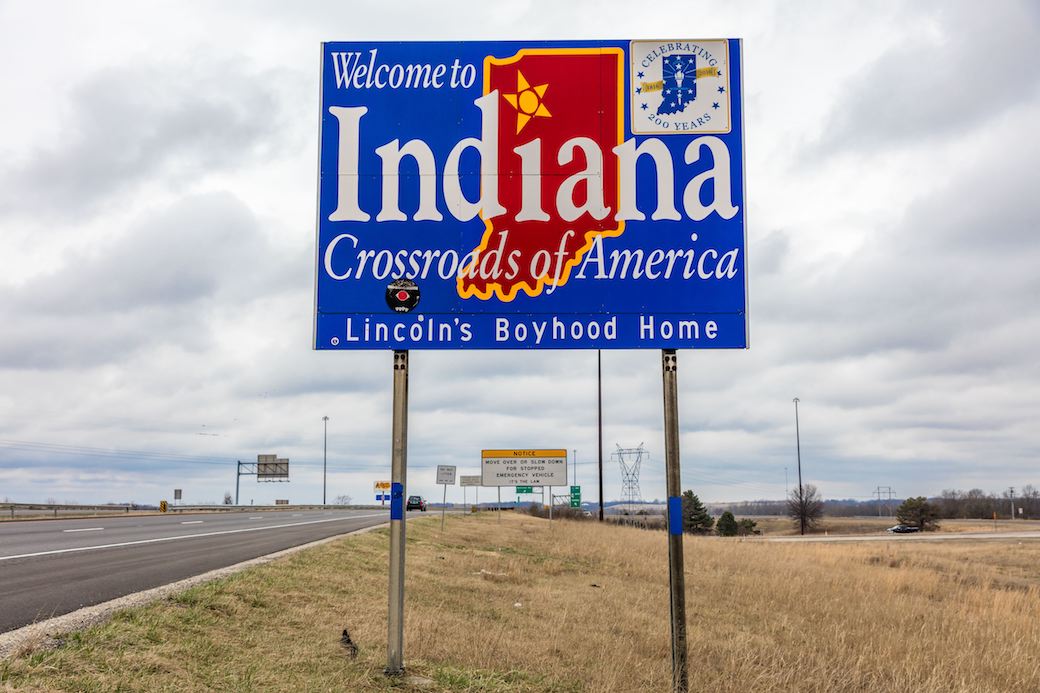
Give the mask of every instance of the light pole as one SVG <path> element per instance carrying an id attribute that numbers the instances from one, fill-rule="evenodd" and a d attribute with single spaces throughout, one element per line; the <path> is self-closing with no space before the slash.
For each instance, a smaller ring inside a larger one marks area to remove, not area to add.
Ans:
<path id="1" fill-rule="evenodd" d="M 798 494 L 800 529 L 800 535 L 805 535 L 805 504 L 800 459 L 800 436 L 798 414 L 798 408 L 799 398 L 795 397 L 793 400 L 795 406 L 796 424 L 796 444 L 798 471 Z"/>
<path id="2" fill-rule="evenodd" d="M 327 505 L 327 428 L 328 416 L 322 416 L 324 427 L 323 458 L 323 505 Z"/>

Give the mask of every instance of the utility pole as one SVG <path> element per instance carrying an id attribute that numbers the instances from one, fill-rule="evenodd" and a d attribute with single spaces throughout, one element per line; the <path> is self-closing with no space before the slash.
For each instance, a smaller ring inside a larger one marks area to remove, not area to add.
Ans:
<path id="1" fill-rule="evenodd" d="M 323 461 L 323 505 L 327 505 L 327 424 L 329 417 L 324 415 L 322 418 L 324 425 Z"/>
<path id="2" fill-rule="evenodd" d="M 1009 487 L 1009 493 L 1011 508 L 1011 514 L 1010 516 L 1011 520 L 1014 520 L 1015 513 L 1014 498 L 1014 487 Z"/>
<path id="3" fill-rule="evenodd" d="M 795 397 L 793 400 L 795 406 L 796 424 L 796 442 L 798 475 L 798 495 L 799 509 L 800 531 L 801 536 L 805 534 L 805 504 L 800 458 L 800 435 L 798 413 L 798 408 L 799 398 Z"/>
<path id="4" fill-rule="evenodd" d="M 788 471 L 788 467 L 786 466 L 784 467 L 785 477 L 785 501 L 789 496 L 789 490 Z"/>
<path id="5" fill-rule="evenodd" d="M 598 465 L 599 487 L 599 521 L 604 522 L 604 499 L 603 476 L 603 455 L 602 442 L 603 438 L 602 423 L 602 367 L 601 350 L 597 350 L 597 381 L 598 385 L 597 389 L 598 397 Z"/>

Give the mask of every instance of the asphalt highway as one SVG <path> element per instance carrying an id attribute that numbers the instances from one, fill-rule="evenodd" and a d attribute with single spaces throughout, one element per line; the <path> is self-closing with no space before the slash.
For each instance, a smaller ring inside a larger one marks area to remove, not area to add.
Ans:
<path id="1" fill-rule="evenodd" d="M 272 511 L 211 514 L 114 517 L 0 523 L 0 633 L 41 620 L 278 551 L 389 521 L 388 510 L 313 511 Z"/>

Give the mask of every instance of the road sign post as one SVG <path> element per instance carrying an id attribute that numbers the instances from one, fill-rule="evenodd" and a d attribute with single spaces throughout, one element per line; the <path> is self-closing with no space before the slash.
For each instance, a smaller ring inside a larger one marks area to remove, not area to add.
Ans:
<path id="1" fill-rule="evenodd" d="M 443 531 L 444 527 L 446 507 L 446 490 L 448 485 L 454 485 L 456 478 L 456 467 L 449 465 L 437 465 L 437 483 L 443 486 L 442 515 L 441 530 Z"/>
<path id="2" fill-rule="evenodd" d="M 381 502 L 383 506 L 387 500 L 390 500 L 392 484 L 391 480 L 380 480 L 373 483 L 373 490 L 376 496 L 376 500 Z"/>
<path id="3" fill-rule="evenodd" d="M 408 350 L 396 350 L 394 354 L 392 421 L 391 502 L 388 637 L 388 664 L 385 671 L 389 676 L 398 676 L 404 673 L 403 658 L 404 579 L 405 561 L 405 499 L 407 460 L 408 365 Z"/>
<path id="4" fill-rule="evenodd" d="M 687 693 L 688 687 L 683 535 L 678 416 L 677 393 L 677 358 L 675 350 L 664 349 L 662 353 L 666 477 L 670 600 L 672 663 L 672 690 L 681 693 Z"/>
<path id="5" fill-rule="evenodd" d="M 464 506 L 466 506 L 466 487 L 470 486 L 475 487 L 476 500 L 475 503 L 479 508 L 479 488 L 481 484 L 481 475 L 462 475 L 458 478 L 460 479 L 460 484 L 463 488 L 464 496 Z"/>

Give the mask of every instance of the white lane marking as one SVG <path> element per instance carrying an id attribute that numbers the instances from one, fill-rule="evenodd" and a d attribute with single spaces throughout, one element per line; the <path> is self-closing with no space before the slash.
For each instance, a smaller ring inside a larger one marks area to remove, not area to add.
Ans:
<path id="1" fill-rule="evenodd" d="M 262 531 L 283 528 L 347 520 L 361 519 L 386 516 L 386 512 L 373 514 L 360 515 L 266 526 L 260 527 L 253 527 L 231 530 L 225 530 L 157 538 L 83 547 L 78 547 L 4 556 L 0 556 L 0 561 L 49 555 L 79 552 L 138 545 L 204 537 L 249 532 Z"/>
<path id="2" fill-rule="evenodd" d="M 252 516 L 247 519 L 251 520 L 254 520 L 265 519 L 260 516 Z"/>
<path id="3" fill-rule="evenodd" d="M 293 517 L 299 517 L 303 515 L 300 513 L 290 515 Z"/>
<path id="4" fill-rule="evenodd" d="M 85 528 L 71 529 L 61 530 L 65 533 L 79 532 L 94 531 L 100 531 L 104 529 L 103 527 L 94 527 L 90 528 Z"/>
<path id="5" fill-rule="evenodd" d="M 200 520 L 196 520 L 194 521 L 183 521 L 179 523 L 182 525 L 200 524 L 204 522 L 205 521 Z"/>

